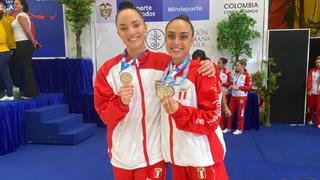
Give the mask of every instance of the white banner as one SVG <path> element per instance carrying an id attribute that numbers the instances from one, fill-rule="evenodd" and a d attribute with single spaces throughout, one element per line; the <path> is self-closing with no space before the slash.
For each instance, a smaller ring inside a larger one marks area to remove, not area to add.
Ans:
<path id="1" fill-rule="evenodd" d="M 227 17 L 229 12 L 244 9 L 248 15 L 254 18 L 257 22 L 255 29 L 261 33 L 261 38 L 253 40 L 250 44 L 253 50 L 251 59 L 249 59 L 247 68 L 251 74 L 259 70 L 261 65 L 263 49 L 264 19 L 264 12 L 265 8 L 264 1 L 260 0 L 187 0 L 167 0 L 147 1 L 137 0 L 132 2 L 140 9 L 149 11 L 143 11 L 144 14 L 148 16 L 147 23 L 149 31 L 148 31 L 146 39 L 146 45 L 150 50 L 157 51 L 166 52 L 164 44 L 164 29 L 170 17 L 173 17 L 180 13 L 190 15 L 193 24 L 195 28 L 195 35 L 196 41 L 190 53 L 197 49 L 201 49 L 205 51 L 208 57 L 215 60 L 222 56 L 225 57 L 230 58 L 231 56 L 224 52 L 218 51 L 216 46 L 217 30 L 217 23 Z M 125 47 L 121 40 L 118 36 L 115 24 L 115 17 L 118 0 L 97 0 L 95 6 L 95 16 L 96 62 L 98 68 L 108 59 L 118 54 L 122 53 Z M 155 15 L 152 17 L 149 15 Z"/>

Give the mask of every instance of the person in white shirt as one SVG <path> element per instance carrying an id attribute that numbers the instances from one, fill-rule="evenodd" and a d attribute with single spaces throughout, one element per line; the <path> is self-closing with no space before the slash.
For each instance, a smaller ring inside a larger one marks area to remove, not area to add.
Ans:
<path id="1" fill-rule="evenodd" d="M 34 73 L 32 67 L 32 55 L 35 49 L 38 45 L 31 31 L 31 23 L 30 19 L 28 15 L 29 6 L 25 0 L 14 0 L 14 8 L 17 13 L 16 19 L 11 24 L 13 28 L 15 41 L 16 41 L 16 50 L 14 51 L 14 55 L 15 59 L 14 60 L 23 72 L 24 76 L 24 92 L 20 99 L 28 99 L 36 97 L 38 93 L 34 76 Z M 20 77 L 20 71 L 15 71 L 13 77 L 14 81 Z"/>

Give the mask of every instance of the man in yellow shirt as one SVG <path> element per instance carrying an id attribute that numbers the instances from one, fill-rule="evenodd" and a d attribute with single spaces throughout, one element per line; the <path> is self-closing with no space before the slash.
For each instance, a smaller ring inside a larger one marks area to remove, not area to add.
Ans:
<path id="1" fill-rule="evenodd" d="M 11 25 L 11 24 L 15 18 L 13 15 L 12 11 L 7 11 L 7 4 L 5 0 L 0 0 L 0 9 L 2 9 L 3 13 L 3 17 L 0 21 L 0 22 L 3 26 L 6 32 L 7 36 L 7 45 L 11 52 L 11 56 L 9 61 L 9 65 L 10 71 L 14 86 L 14 90 L 17 91 L 15 90 L 19 91 L 19 89 L 17 87 L 19 86 L 18 77 L 13 77 L 13 75 L 18 74 L 13 72 L 20 70 L 19 69 L 15 60 L 15 58 L 13 55 L 13 51 L 15 51 L 16 47 L 16 45 L 14 37 L 13 29 Z"/>
<path id="2" fill-rule="evenodd" d="M 12 87 L 12 80 L 10 75 L 9 66 L 10 52 L 7 43 L 7 37 L 5 29 L 3 25 L 2 21 L 0 21 L 0 75 L 5 81 L 6 94 L 4 97 L 0 98 L 0 101 L 3 101 L 14 100 Z M 0 10 L 0 20 L 2 20 L 3 14 L 2 7 Z"/>
<path id="3" fill-rule="evenodd" d="M 6 2 L 4 0 L 2 1 L 0 0 L 0 10 L 1 8 L 3 12 L 3 16 L 1 20 L 1 24 L 3 25 L 7 35 L 7 44 L 9 49 L 11 50 L 16 49 L 15 38 L 14 40 L 13 30 L 11 26 L 12 21 L 15 19 L 11 11 L 8 11 L 6 10 L 7 6 Z"/>

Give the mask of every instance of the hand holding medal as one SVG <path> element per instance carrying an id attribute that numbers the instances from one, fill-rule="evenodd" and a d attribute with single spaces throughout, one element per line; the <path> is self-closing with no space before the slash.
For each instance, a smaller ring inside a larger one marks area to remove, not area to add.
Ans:
<path id="1" fill-rule="evenodd" d="M 166 113 L 171 114 L 175 113 L 179 108 L 179 103 L 175 100 L 171 97 L 173 96 L 168 95 L 164 95 L 166 96 L 161 97 L 161 102 L 164 108 Z"/>
<path id="2" fill-rule="evenodd" d="M 123 85 L 121 85 L 120 89 L 119 94 L 122 104 L 127 105 L 130 103 L 130 100 L 133 96 L 134 92 L 134 88 L 132 84 L 131 84 L 133 79 L 130 73 L 126 72 L 122 72 L 120 75 L 120 81 L 121 81 Z"/>
<path id="3" fill-rule="evenodd" d="M 173 87 L 170 86 L 158 85 L 158 87 L 156 87 L 156 93 L 159 98 L 161 98 L 167 95 L 169 96 L 173 96 L 174 95 L 174 91 Z"/>
<path id="4" fill-rule="evenodd" d="M 133 78 L 132 77 L 130 73 L 126 72 L 122 72 L 120 75 L 120 80 L 122 83 L 123 84 L 131 84 Z"/>

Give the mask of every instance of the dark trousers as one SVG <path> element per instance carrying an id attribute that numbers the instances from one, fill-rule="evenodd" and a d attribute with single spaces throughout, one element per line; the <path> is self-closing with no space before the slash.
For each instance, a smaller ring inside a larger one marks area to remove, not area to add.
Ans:
<path id="1" fill-rule="evenodd" d="M 0 73 L 1 77 L 5 80 L 5 84 L 6 92 L 7 96 L 13 96 L 12 87 L 12 80 L 10 75 L 9 66 L 10 52 L 8 51 L 4 52 L 0 52 Z"/>
<path id="2" fill-rule="evenodd" d="M 16 64 L 16 68 L 12 73 L 12 77 L 15 85 L 21 84 L 19 79 L 20 75 L 20 71 L 21 72 L 23 73 L 24 81 L 24 94 L 22 95 L 29 97 L 33 97 L 37 96 L 38 92 L 37 93 L 37 88 L 35 80 L 34 73 L 32 66 L 32 55 L 35 49 L 33 45 L 30 40 L 25 40 L 27 41 L 20 41 L 16 42 L 16 49 L 13 54 L 13 64 Z M 17 84 L 15 83 L 20 82 Z"/>
<path id="3" fill-rule="evenodd" d="M 9 67 L 12 80 L 13 85 L 17 87 L 19 87 L 19 76 L 18 78 L 19 72 L 17 71 L 20 71 L 18 67 L 17 59 L 15 57 L 16 53 L 16 49 L 11 49 L 12 53 L 10 57 L 9 63 Z"/>

